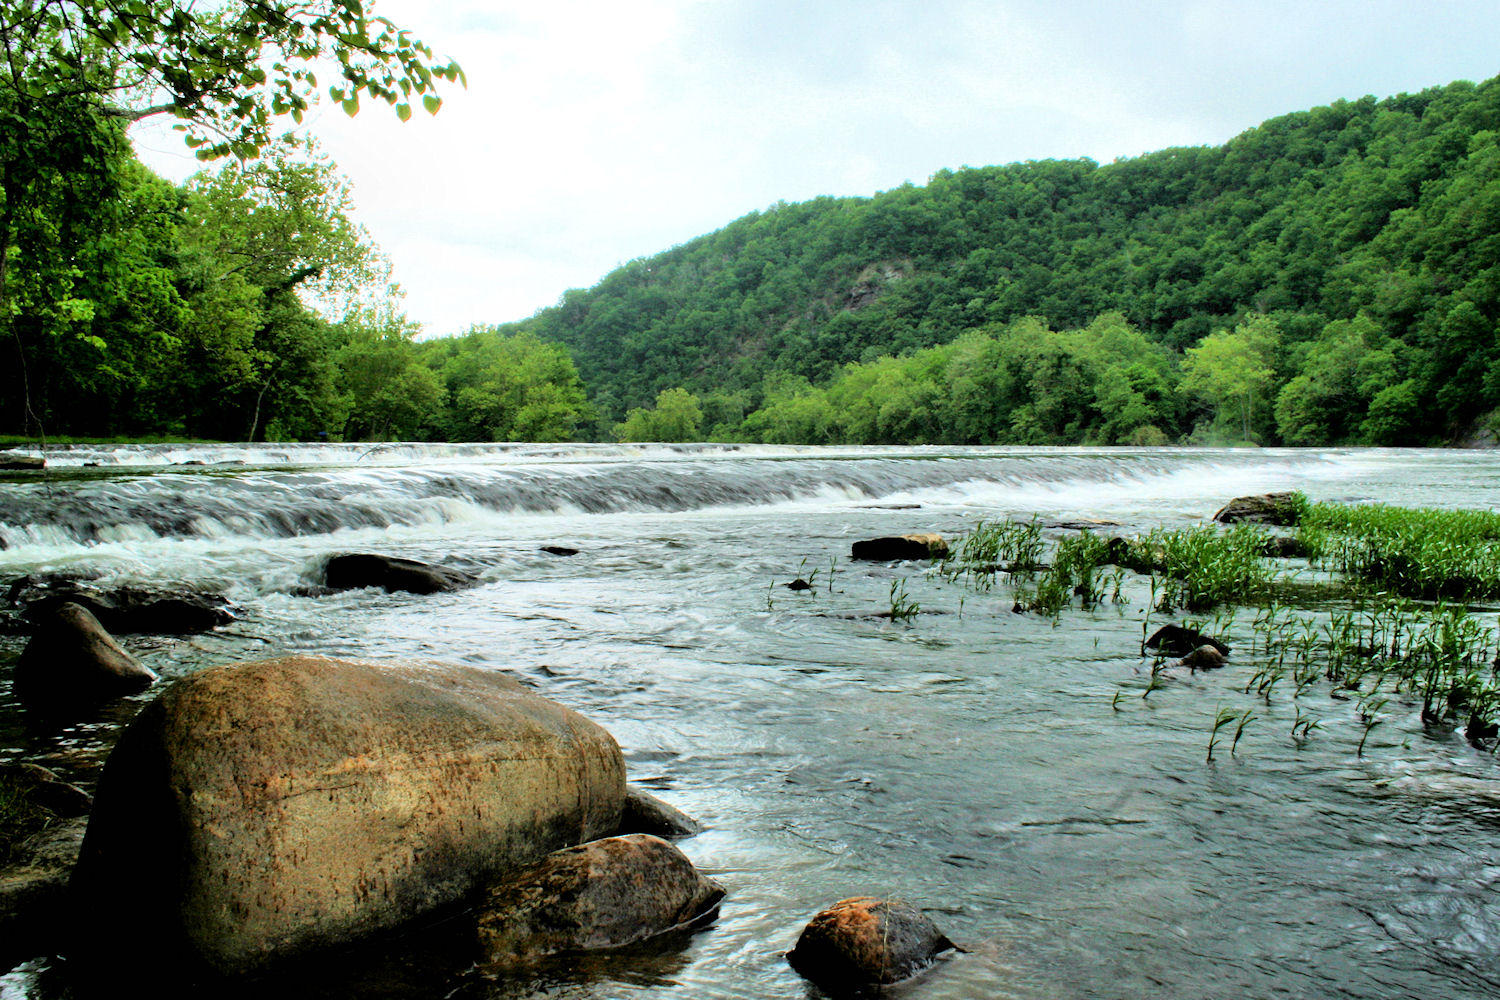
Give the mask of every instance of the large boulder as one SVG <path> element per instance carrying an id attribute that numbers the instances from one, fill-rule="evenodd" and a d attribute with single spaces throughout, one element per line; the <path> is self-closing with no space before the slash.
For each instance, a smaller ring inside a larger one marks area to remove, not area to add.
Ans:
<path id="1" fill-rule="evenodd" d="M 938 954 L 956 947 L 919 908 L 899 900 L 856 896 L 837 903 L 816 915 L 804 929 L 787 959 L 797 972 L 810 980 L 846 990 L 863 986 L 889 984 L 908 978 L 931 963 Z"/>
<path id="2" fill-rule="evenodd" d="M 170 953 L 222 973 L 248 972 L 318 948 L 350 942 L 456 903 L 496 877 L 558 849 L 606 835 L 618 827 L 624 790 L 624 763 L 615 741 L 599 726 L 498 673 L 457 666 L 361 663 L 314 657 L 294 657 L 207 669 L 178 682 L 145 708 L 122 735 L 102 774 L 75 882 L 83 951 L 108 956 Z"/>
<path id="3" fill-rule="evenodd" d="M 17 698 L 30 707 L 48 711 L 74 711 L 149 688 L 157 676 L 127 653 L 86 609 L 74 603 L 62 603 L 35 617 L 36 629 L 15 667 L 13 688 Z"/>
<path id="4" fill-rule="evenodd" d="M 1244 522 L 1249 523 L 1261 523 L 1279 526 L 1292 526 L 1299 522 L 1304 502 L 1297 492 L 1278 492 L 1234 498 L 1214 515 L 1214 521 L 1226 523 Z"/>
<path id="5" fill-rule="evenodd" d="M 935 559 L 947 556 L 949 549 L 948 543 L 941 535 L 934 533 L 919 533 L 896 536 L 889 536 L 854 542 L 851 551 L 851 559 L 857 561 L 889 561 Z"/>
<path id="6" fill-rule="evenodd" d="M 345 554 L 331 557 L 325 565 L 325 584 L 333 590 L 380 588 L 390 592 L 400 591 L 424 595 L 451 591 L 474 585 L 476 581 L 473 575 L 453 568 L 436 566 L 409 559 L 375 554 Z"/>
<path id="7" fill-rule="evenodd" d="M 666 841 L 650 835 L 638 834 L 606 838 L 557 852 L 517 872 L 487 891 L 477 926 L 482 963 L 515 964 L 566 952 L 615 948 L 705 924 L 714 918 L 724 891 L 718 883 L 700 874 L 681 851 Z"/>

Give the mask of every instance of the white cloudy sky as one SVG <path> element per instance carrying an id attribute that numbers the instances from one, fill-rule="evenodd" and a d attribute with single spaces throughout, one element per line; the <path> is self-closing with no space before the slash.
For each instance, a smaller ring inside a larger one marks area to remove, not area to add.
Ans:
<path id="1" fill-rule="evenodd" d="M 527 0 L 376 0 L 375 8 L 465 67 L 468 89 L 449 88 L 441 113 L 401 124 L 381 105 L 349 119 L 334 105 L 318 109 L 306 124 L 354 183 L 359 219 L 393 260 L 410 316 L 436 334 L 525 317 L 571 288 L 591 285 L 616 264 L 670 247 L 776 201 L 874 192 L 925 179 L 940 168 L 1082 155 L 1103 162 L 1173 145 L 1219 143 L 1275 114 L 1369 94 L 1380 96 L 1500 74 L 1500 5 L 1491 0 L 1142 0 Z M 178 180 L 196 167 L 170 136 L 142 131 L 136 141 L 145 159 Z"/>

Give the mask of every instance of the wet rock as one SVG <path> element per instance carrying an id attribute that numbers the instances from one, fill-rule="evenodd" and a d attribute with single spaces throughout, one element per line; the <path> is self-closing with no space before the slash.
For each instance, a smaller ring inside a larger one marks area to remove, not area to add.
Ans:
<path id="1" fill-rule="evenodd" d="M 425 595 L 462 589 L 477 582 L 475 576 L 459 570 L 431 565 L 408 559 L 372 554 L 346 554 L 330 557 L 325 568 L 325 583 L 335 591 L 373 587 L 392 592 L 399 591 Z"/>
<path id="2" fill-rule="evenodd" d="M 580 550 L 570 547 L 554 545 L 541 546 L 541 551 L 553 555 L 561 557 L 570 557 L 578 554 Z"/>
<path id="3" fill-rule="evenodd" d="M 597 725 L 496 672 L 429 664 L 368 664 L 310 656 L 209 668 L 177 682 L 143 710 L 121 736 L 102 773 L 76 878 L 80 952 L 105 961 L 150 952 L 224 973 L 244 972 L 392 928 L 453 904 L 494 878 L 565 846 L 604 836 L 618 827 L 624 793 L 624 763 L 613 739 Z"/>
<path id="4" fill-rule="evenodd" d="M 791 582 L 784 585 L 789 589 L 798 592 L 812 590 L 813 586 L 810 582 L 802 578 L 798 578 Z"/>
<path id="5" fill-rule="evenodd" d="M 680 850 L 658 837 L 642 834 L 606 838 L 553 853 L 489 888 L 481 905 L 477 931 L 482 963 L 514 964 L 565 952 L 616 948 L 713 921 L 725 891 L 718 883 L 700 874 Z"/>
<path id="6" fill-rule="evenodd" d="M 1233 499 L 1214 515 L 1213 520 L 1224 523 L 1244 522 L 1249 523 L 1261 523 L 1280 526 L 1293 526 L 1299 522 L 1302 508 L 1297 494 L 1293 492 L 1276 492 Z"/>
<path id="7" fill-rule="evenodd" d="M 14 452 L 0 452 L 0 470 L 13 471 L 20 471 L 39 470 L 45 468 L 46 462 L 44 457 Z"/>
<path id="8" fill-rule="evenodd" d="M 54 951 L 71 914 L 68 886 L 83 839 L 86 820 L 80 817 L 55 822 L 13 847 L 11 863 L 0 868 L 0 965 L 8 969 L 16 962 Z"/>
<path id="9" fill-rule="evenodd" d="M 896 536 L 889 536 L 855 542 L 851 551 L 851 559 L 857 561 L 882 561 L 917 560 L 941 558 L 948 553 L 949 545 L 941 535 L 934 533 L 919 533 Z"/>
<path id="10" fill-rule="evenodd" d="M 26 617 L 35 620 L 64 603 L 73 603 L 85 608 L 112 634 L 185 634 L 205 632 L 236 620 L 230 603 L 220 595 L 204 593 L 175 594 L 138 588 L 126 587 L 104 590 L 71 582 L 29 582 L 22 580 L 12 587 L 11 600 L 26 605 Z"/>
<path id="11" fill-rule="evenodd" d="M 33 804 L 60 818 L 71 818 L 87 816 L 92 806 L 92 798 L 87 792 L 75 785 L 65 781 L 50 769 L 29 763 L 23 763 L 0 770 L 0 778 L 19 791 Z"/>
<path id="12" fill-rule="evenodd" d="M 156 679 L 156 674 L 133 659 L 83 606 L 65 602 L 36 617 L 36 628 L 14 669 L 14 692 L 29 707 L 51 711 L 72 711 L 147 689 Z"/>
<path id="13" fill-rule="evenodd" d="M 1203 634 L 1195 630 L 1174 624 L 1168 624 L 1158 629 L 1143 643 L 1146 649 L 1156 650 L 1163 655 L 1185 657 L 1200 647 L 1208 645 L 1226 657 L 1230 651 L 1229 647 L 1218 639 Z"/>
<path id="14" fill-rule="evenodd" d="M 907 978 L 929 965 L 938 954 L 956 947 L 921 910 L 903 901 L 870 897 L 857 897 L 844 900 L 817 914 L 803 930 L 793 950 L 786 957 L 797 973 L 815 982 L 844 987 L 894 983 Z"/>
<path id="15" fill-rule="evenodd" d="M 691 837 L 701 832 L 701 825 L 681 811 L 634 785 L 627 785 L 620 824 L 617 834 L 648 834 L 669 839 Z"/>
<path id="16" fill-rule="evenodd" d="M 1051 529 L 1072 530 L 1096 530 L 1107 527 L 1121 527 L 1120 522 L 1106 519 L 1094 518 L 1078 518 L 1049 522 L 1044 526 Z"/>
<path id="17" fill-rule="evenodd" d="M 1216 669 L 1224 666 L 1227 661 L 1225 654 L 1214 646 L 1205 644 L 1196 648 L 1181 659 L 1180 665 L 1196 670 Z"/>

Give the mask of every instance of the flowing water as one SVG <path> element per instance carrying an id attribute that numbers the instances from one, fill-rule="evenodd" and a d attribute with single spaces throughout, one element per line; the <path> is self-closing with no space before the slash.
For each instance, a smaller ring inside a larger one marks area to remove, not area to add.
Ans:
<path id="1" fill-rule="evenodd" d="M 1488 507 L 1500 497 L 1500 455 L 1472 452 L 526 446 L 130 446 L 57 452 L 48 474 L 14 474 L 0 484 L 0 584 L 23 574 L 81 573 L 107 583 L 218 590 L 240 605 L 240 621 L 204 637 L 124 641 L 168 679 L 216 663 L 288 652 L 457 661 L 514 673 L 609 728 L 624 749 L 630 775 L 708 826 L 682 848 L 729 889 L 719 922 L 670 954 L 621 956 L 506 978 L 470 972 L 461 948 L 402 946 L 360 973 L 305 974 L 308 995 L 494 998 L 818 997 L 781 958 L 813 912 L 851 894 L 895 894 L 921 904 L 966 949 L 891 995 L 916 998 L 1203 997 L 1482 997 L 1500 992 L 1500 764 L 1451 733 L 1424 730 L 1413 707 L 1395 705 L 1360 757 L 1354 707 L 1317 690 L 1298 702 L 1322 721 L 1303 746 L 1291 740 L 1291 697 L 1265 705 L 1240 693 L 1254 667 L 1245 647 L 1222 672 L 1177 675 L 1145 699 L 1150 663 L 1138 655 L 1148 592 L 1132 582 L 1129 603 L 1066 612 L 1058 622 L 1012 612 L 1007 588 L 977 594 L 927 575 L 922 564 L 850 564 L 852 540 L 920 529 L 956 535 L 983 517 L 1109 518 L 1124 532 L 1197 523 L 1232 495 L 1296 487 L 1317 498 Z M 10 698 L 8 668 L 22 640 L 0 638 L 0 759 L 40 760 L 88 783 L 128 706 L 61 731 L 40 730 Z M 482 586 L 429 597 L 364 591 L 314 597 L 321 561 L 346 551 L 377 551 L 474 569 Z M 0 977 L 0 997 L 83 996 L 62 966 L 41 958 Z M 1257 708 L 1235 752 L 1204 756 L 1217 706 Z M 922 612 L 905 624 L 875 617 L 900 581 Z M 814 591 L 797 594 L 780 585 L 816 570 Z M 573 558 L 542 553 L 545 543 L 578 548 Z"/>

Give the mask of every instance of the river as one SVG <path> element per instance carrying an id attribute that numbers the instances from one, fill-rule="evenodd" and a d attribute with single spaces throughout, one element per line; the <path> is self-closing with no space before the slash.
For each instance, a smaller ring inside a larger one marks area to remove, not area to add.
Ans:
<path id="1" fill-rule="evenodd" d="M 240 606 L 241 619 L 211 635 L 124 642 L 167 679 L 217 663 L 291 652 L 457 661 L 512 672 L 608 728 L 623 746 L 630 775 L 708 827 L 681 847 L 729 890 L 719 921 L 675 954 L 617 958 L 512 977 L 483 977 L 454 955 L 394 946 L 385 962 L 316 982 L 316 995 L 493 998 L 808 998 L 812 993 L 781 958 L 814 911 L 852 894 L 895 894 L 926 907 L 946 933 L 968 949 L 891 995 L 911 998 L 1240 997 L 1491 997 L 1500 991 L 1500 766 L 1454 733 L 1424 730 L 1414 708 L 1395 705 L 1360 757 L 1353 705 L 1319 690 L 1266 704 L 1241 692 L 1255 666 L 1245 646 L 1223 671 L 1177 676 L 1145 698 L 1150 663 L 1138 655 L 1148 592 L 1132 581 L 1125 603 L 1068 611 L 1057 621 L 1012 612 L 1008 589 L 979 594 L 927 575 L 924 566 L 849 563 L 852 540 L 914 530 L 959 534 L 984 517 L 1107 518 L 1122 532 L 1199 523 L 1232 495 L 1298 487 L 1312 498 L 1491 508 L 1500 497 L 1500 454 L 1456 451 L 867 448 L 830 449 L 717 446 L 178 446 L 86 447 L 50 453 L 51 470 L 0 477 L 0 584 L 27 573 L 83 572 L 105 583 L 218 590 Z M 483 576 L 474 589 L 426 597 L 365 591 L 314 597 L 321 561 L 344 551 L 374 551 L 460 566 Z M 8 670 L 0 668 L 0 760 L 40 760 L 87 784 L 128 706 L 61 731 L 39 731 L 10 697 Z M 77 995 L 64 968 L 41 958 L 0 976 L 0 997 L 51 1000 Z M 1234 754 L 1204 755 L 1217 707 L 1256 710 Z M 896 583 L 922 610 L 907 624 L 877 618 Z M 1321 719 L 1303 744 L 1289 736 L 1298 709 Z M 797 594 L 780 585 L 816 570 L 815 590 Z M 22 640 L 3 638 L 0 659 L 13 662 Z M 548 543 L 581 550 L 569 558 L 540 551 Z"/>

